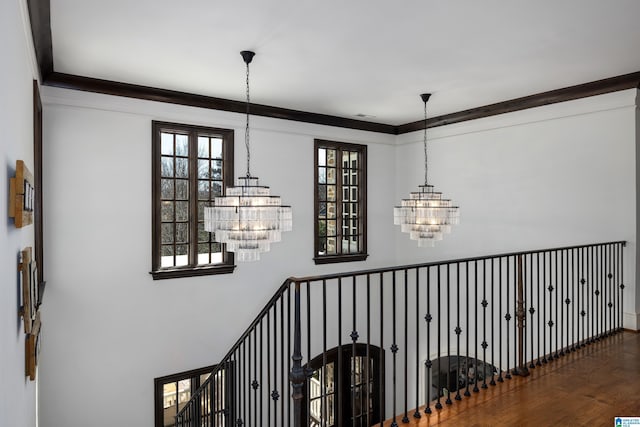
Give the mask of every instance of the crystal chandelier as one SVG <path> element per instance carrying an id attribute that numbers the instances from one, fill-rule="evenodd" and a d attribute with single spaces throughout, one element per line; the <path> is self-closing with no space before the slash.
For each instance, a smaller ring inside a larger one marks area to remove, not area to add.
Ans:
<path id="1" fill-rule="evenodd" d="M 418 240 L 418 247 L 433 247 L 436 241 L 443 240 L 443 234 L 451 232 L 451 225 L 459 224 L 459 207 L 453 205 L 451 199 L 444 199 L 441 192 L 434 191 L 434 187 L 428 184 L 427 173 L 427 103 L 431 94 L 422 94 L 421 97 L 424 103 L 424 137 L 423 141 L 424 149 L 424 185 L 418 185 L 419 191 L 410 193 L 409 199 L 403 199 L 400 206 L 394 207 L 394 225 L 401 225 L 401 231 L 409 234 L 411 240 Z"/>
<path id="2" fill-rule="evenodd" d="M 290 206 L 281 205 L 280 196 L 270 195 L 269 187 L 259 185 L 257 177 L 251 176 L 250 169 L 249 117 L 250 98 L 249 91 L 249 65 L 256 53 L 242 50 L 241 54 L 246 65 L 246 118 L 245 141 L 247 161 L 247 167 L 246 176 L 238 178 L 236 186 L 226 188 L 225 196 L 215 197 L 213 207 L 205 207 L 205 230 L 214 233 L 215 241 L 226 244 L 227 251 L 236 252 L 236 261 L 253 261 L 261 259 L 259 254 L 270 251 L 270 243 L 281 241 L 281 232 L 292 230 L 292 211 Z"/>

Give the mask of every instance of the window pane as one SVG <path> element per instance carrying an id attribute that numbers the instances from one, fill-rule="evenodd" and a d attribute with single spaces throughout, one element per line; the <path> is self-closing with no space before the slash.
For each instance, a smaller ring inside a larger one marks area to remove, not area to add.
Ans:
<path id="1" fill-rule="evenodd" d="M 319 183 L 318 188 L 318 200 L 321 201 L 326 201 L 327 198 L 326 193 L 326 185 L 320 185 Z"/>
<path id="2" fill-rule="evenodd" d="M 188 221 L 189 217 L 189 205 L 187 201 L 178 201 L 180 202 L 176 202 L 176 221 L 182 222 L 187 221 Z"/>
<path id="3" fill-rule="evenodd" d="M 209 194 L 210 185 L 209 181 L 198 180 L 198 199 L 201 200 L 209 200 L 210 195 Z"/>
<path id="4" fill-rule="evenodd" d="M 330 166 L 336 166 L 336 151 L 331 149 L 327 149 L 326 151 L 327 155 L 327 165 Z"/>
<path id="5" fill-rule="evenodd" d="M 209 171 L 209 160 L 198 160 L 198 178 L 202 179 L 206 179 L 210 178 Z"/>
<path id="6" fill-rule="evenodd" d="M 161 182 L 161 199 L 173 199 L 174 197 L 174 180 L 170 179 L 162 179 Z"/>
<path id="7" fill-rule="evenodd" d="M 161 249 L 161 267 L 170 267 L 174 266 L 174 250 L 173 245 L 163 245 Z"/>
<path id="8" fill-rule="evenodd" d="M 163 201 L 161 205 L 161 221 L 166 222 L 173 221 L 174 219 L 174 203 L 170 201 Z"/>
<path id="9" fill-rule="evenodd" d="M 319 148 L 318 151 L 318 165 L 321 166 L 326 166 L 326 150 L 323 148 Z"/>
<path id="10" fill-rule="evenodd" d="M 220 181 L 216 181 L 212 183 L 212 198 L 217 196 L 221 196 L 222 194 L 222 184 Z"/>
<path id="11" fill-rule="evenodd" d="M 188 156 L 188 136 L 186 135 L 176 135 L 176 156 Z"/>
<path id="12" fill-rule="evenodd" d="M 330 201 L 335 201 L 336 199 L 336 186 L 334 185 L 327 185 L 327 200 Z"/>
<path id="13" fill-rule="evenodd" d="M 173 141 L 173 134 L 167 133 L 161 133 L 161 154 L 164 155 L 168 155 L 172 156 L 174 154 Z"/>
<path id="14" fill-rule="evenodd" d="M 181 178 L 188 178 L 188 159 L 184 158 L 176 158 L 175 161 L 175 169 L 176 177 Z"/>
<path id="15" fill-rule="evenodd" d="M 188 228 L 188 223 L 177 223 L 176 226 L 176 242 L 179 243 L 188 243 L 189 241 L 188 236 L 189 226 Z"/>
<path id="16" fill-rule="evenodd" d="M 188 265 L 188 245 L 176 245 L 176 266 L 181 266 Z"/>
<path id="17" fill-rule="evenodd" d="M 327 212 L 327 204 L 322 202 L 318 204 L 318 211 L 319 209 L 318 216 L 321 218 L 326 218 Z"/>
<path id="18" fill-rule="evenodd" d="M 322 167 L 319 167 L 318 170 L 318 183 L 323 184 L 327 183 L 326 182 L 326 168 Z"/>
<path id="19" fill-rule="evenodd" d="M 186 180 L 176 180 L 176 199 L 181 200 L 188 200 L 189 198 L 189 194 L 188 181 Z"/>
<path id="20" fill-rule="evenodd" d="M 327 183 L 330 184 L 335 184 L 336 182 L 336 169 L 334 168 L 328 168 L 327 171 Z"/>
<path id="21" fill-rule="evenodd" d="M 200 202 L 202 201 L 198 202 L 198 221 L 204 221 L 204 209 L 208 204 L 208 202 Z"/>
<path id="22" fill-rule="evenodd" d="M 330 237 L 328 238 L 327 239 L 327 248 L 326 250 L 327 254 L 335 254 L 336 252 L 336 238 L 334 237 Z"/>
<path id="23" fill-rule="evenodd" d="M 326 221 L 324 220 L 319 220 L 318 223 L 318 235 L 321 237 L 325 237 L 326 235 Z"/>
<path id="24" fill-rule="evenodd" d="M 174 239 L 174 225 L 173 223 L 169 223 L 167 224 L 162 224 L 161 230 L 161 242 L 164 243 L 173 243 Z"/>
<path id="25" fill-rule="evenodd" d="M 330 236 L 335 236 L 336 234 L 336 221 L 334 220 L 331 220 L 327 221 L 327 235 Z"/>
<path id="26" fill-rule="evenodd" d="M 207 137 L 198 137 L 198 157 L 203 158 L 208 158 L 209 156 L 209 138 Z"/>
<path id="27" fill-rule="evenodd" d="M 199 221 L 198 226 L 198 242 L 210 242 L 211 233 L 205 230 L 204 227 L 204 223 Z"/>
<path id="28" fill-rule="evenodd" d="M 337 212 L 336 203 L 327 203 L 327 218 L 329 219 L 336 218 L 337 216 Z"/>
<path id="29" fill-rule="evenodd" d="M 211 158 L 218 159 L 222 159 L 222 152 L 223 142 L 221 138 L 211 138 Z"/>
<path id="30" fill-rule="evenodd" d="M 177 415 L 177 384 L 174 382 L 163 385 L 163 426 L 175 426 L 175 415 Z"/>
<path id="31" fill-rule="evenodd" d="M 212 166 L 211 177 L 214 179 L 222 179 L 222 161 L 218 160 L 214 160 L 212 161 L 211 162 L 211 168 Z"/>
<path id="32" fill-rule="evenodd" d="M 173 157 L 169 157 L 163 156 L 161 159 L 161 176 L 164 177 L 173 177 L 174 175 L 174 159 Z"/>

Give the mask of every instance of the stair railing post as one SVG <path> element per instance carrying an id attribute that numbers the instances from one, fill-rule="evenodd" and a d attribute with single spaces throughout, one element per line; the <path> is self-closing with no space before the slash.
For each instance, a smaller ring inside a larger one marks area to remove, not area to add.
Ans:
<path id="1" fill-rule="evenodd" d="M 294 302 L 294 348 L 292 358 L 293 363 L 289 378 L 293 388 L 292 396 L 294 408 L 294 427 L 301 427 L 301 411 L 303 394 L 302 391 L 305 379 L 305 373 L 301 363 L 303 358 L 301 352 L 301 328 L 300 305 L 300 283 L 295 281 Z"/>
<path id="2" fill-rule="evenodd" d="M 516 313 L 518 332 L 518 365 L 513 370 L 514 375 L 528 376 L 529 372 L 524 361 L 524 344 L 526 320 L 526 313 L 524 303 L 524 288 L 522 262 L 522 255 L 518 255 L 517 260 L 517 304 Z"/>

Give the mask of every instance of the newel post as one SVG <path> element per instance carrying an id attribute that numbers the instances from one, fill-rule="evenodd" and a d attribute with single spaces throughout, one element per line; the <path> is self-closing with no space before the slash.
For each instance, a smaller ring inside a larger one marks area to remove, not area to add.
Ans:
<path id="1" fill-rule="evenodd" d="M 518 365 L 513 370 L 514 375 L 529 376 L 529 371 L 525 364 L 524 359 L 525 355 L 524 350 L 525 328 L 526 324 L 526 313 L 524 303 L 524 287 L 523 280 L 522 255 L 518 255 L 517 260 L 517 304 L 516 313 L 518 332 Z"/>
<path id="2" fill-rule="evenodd" d="M 300 283 L 295 281 L 294 304 L 294 348 L 292 358 L 293 363 L 289 378 L 293 388 L 292 396 L 294 408 L 294 427 L 301 427 L 301 409 L 303 396 L 302 391 L 305 379 L 305 373 L 301 363 L 303 358 L 301 352 L 301 330 L 300 307 Z"/>

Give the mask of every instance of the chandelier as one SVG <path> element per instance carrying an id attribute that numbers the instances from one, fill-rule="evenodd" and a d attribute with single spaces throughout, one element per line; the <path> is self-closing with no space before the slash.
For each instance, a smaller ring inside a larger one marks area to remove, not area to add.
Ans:
<path id="1" fill-rule="evenodd" d="M 401 225 L 401 232 L 409 233 L 410 240 L 418 240 L 418 247 L 433 247 L 436 241 L 442 240 L 444 234 L 451 232 L 451 225 L 459 224 L 459 207 L 453 205 L 451 199 L 444 199 L 441 192 L 435 191 L 433 186 L 428 184 L 427 149 L 427 103 L 431 94 L 422 94 L 421 97 L 424 103 L 424 136 L 423 140 L 424 152 L 424 185 L 418 185 L 419 191 L 411 192 L 408 199 L 403 199 L 400 206 L 394 207 L 394 225 Z"/>
<path id="2" fill-rule="evenodd" d="M 224 196 L 215 197 L 213 207 L 205 207 L 204 216 L 206 231 L 213 232 L 215 241 L 226 244 L 227 251 L 236 253 L 236 261 L 253 261 L 261 259 L 259 254 L 270 251 L 270 243 L 281 241 L 281 232 L 292 230 L 292 211 L 290 206 L 282 205 L 279 196 L 271 195 L 269 187 L 259 185 L 257 177 L 251 176 L 250 169 L 250 150 L 249 115 L 250 105 L 249 82 L 249 65 L 256 53 L 242 50 L 241 54 L 246 65 L 246 121 L 245 136 L 246 158 L 246 176 L 238 178 L 236 186 L 226 188 Z"/>

